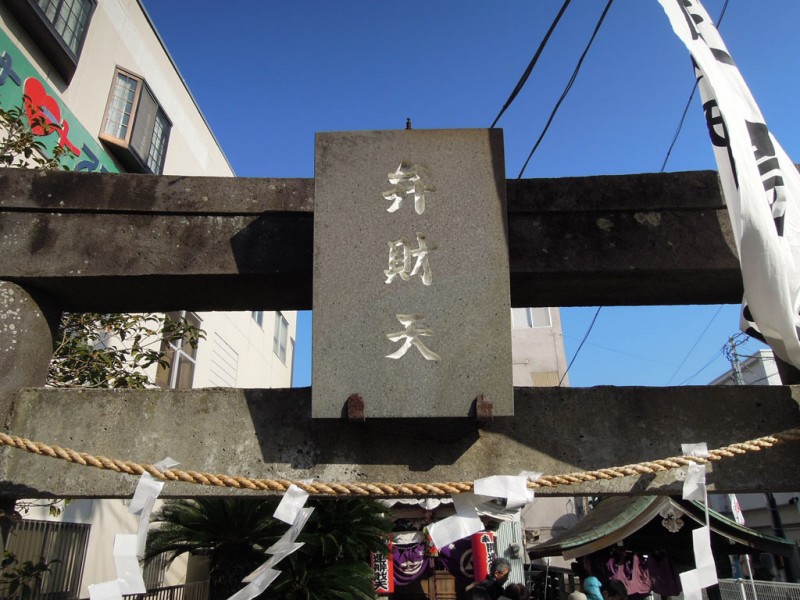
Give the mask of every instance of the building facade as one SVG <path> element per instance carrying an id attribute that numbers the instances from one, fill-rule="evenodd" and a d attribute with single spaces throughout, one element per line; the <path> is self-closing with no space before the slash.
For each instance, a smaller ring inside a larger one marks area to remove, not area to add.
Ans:
<path id="1" fill-rule="evenodd" d="M 514 387 L 553 387 L 569 385 L 563 335 L 559 309 L 555 307 L 537 307 L 533 308 L 512 308 L 512 377 Z"/>
<path id="2" fill-rule="evenodd" d="M 137 0 L 4 0 L 0 5 L 0 108 L 7 111 L 19 108 L 36 140 L 43 144 L 48 155 L 60 146 L 62 167 L 81 172 L 125 173 L 235 177 L 233 170 L 141 2 Z M 208 387 L 266 388 L 291 386 L 296 330 L 296 312 L 264 312 L 255 307 L 253 311 L 229 313 L 183 311 L 173 316 L 183 317 L 203 330 L 206 336 L 195 349 L 184 343 L 164 348 L 172 361 L 169 369 L 148 373 L 159 386 L 173 388 Z M 112 550 L 115 534 L 136 532 L 137 519 L 128 514 L 124 501 L 72 501 L 58 517 L 51 517 L 47 508 L 30 507 L 26 524 L 10 537 L 18 553 L 30 551 L 35 559 L 42 551 L 62 553 L 67 545 L 83 550 L 58 564 L 46 583 L 46 592 L 68 592 L 67 597 L 88 597 L 87 586 L 115 578 Z M 168 574 L 153 572 L 149 582 L 164 585 L 186 582 L 186 566 L 179 563 Z"/>
<path id="3" fill-rule="evenodd" d="M 555 307 L 512 308 L 512 366 L 513 385 L 520 387 L 548 387 L 569 386 L 565 349 L 559 309 Z M 584 497 L 569 497 L 537 498 L 522 510 L 521 519 L 525 534 L 525 545 L 529 546 L 546 541 L 559 534 L 578 522 L 586 510 Z M 567 567 L 569 562 L 554 558 L 551 562 L 553 566 Z"/>

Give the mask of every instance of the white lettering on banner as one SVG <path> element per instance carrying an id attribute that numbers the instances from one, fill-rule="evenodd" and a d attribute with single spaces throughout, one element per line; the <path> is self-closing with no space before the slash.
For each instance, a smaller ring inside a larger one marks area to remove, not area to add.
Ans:
<path id="1" fill-rule="evenodd" d="M 793 163 L 767 127 L 760 111 L 713 23 L 699 0 L 659 0 L 675 32 L 687 47 L 695 64 L 704 109 L 740 259 L 744 289 L 741 327 L 748 333 L 765 340 L 780 358 L 800 368 L 800 177 Z"/>

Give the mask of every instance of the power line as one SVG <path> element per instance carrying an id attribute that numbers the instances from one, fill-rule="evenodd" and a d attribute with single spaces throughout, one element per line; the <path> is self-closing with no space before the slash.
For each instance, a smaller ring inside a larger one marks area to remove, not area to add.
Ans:
<path id="1" fill-rule="evenodd" d="M 697 89 L 699 81 L 699 79 L 696 79 L 674 135 L 661 167 L 660 172 L 664 172 L 666 165 L 684 124 L 688 111 Z M 729 0 L 725 0 L 719 16 L 717 20 L 716 27 L 719 28 L 728 6 Z"/>
<path id="2" fill-rule="evenodd" d="M 599 306 L 596 311 L 592 320 L 577 349 L 560 380 L 558 386 L 560 387 L 569 370 L 576 359 L 594 326 L 600 312 L 603 306 Z"/>
<path id="3" fill-rule="evenodd" d="M 554 30 L 571 1 L 572 0 L 565 0 L 565 1 L 545 35 L 535 53 L 532 59 L 504 105 L 492 123 L 491 128 L 494 128 L 498 121 L 506 110 L 514 100 L 525 84 Z"/>
<path id="4" fill-rule="evenodd" d="M 716 360 L 717 360 L 722 353 L 722 349 L 716 351 L 710 360 L 706 364 L 693 374 L 688 377 L 682 381 L 678 384 L 679 386 L 684 384 L 692 379 L 703 371 L 707 368 Z"/>
<path id="5" fill-rule="evenodd" d="M 677 374 L 691 354 L 724 306 L 720 304 L 716 311 L 705 327 L 692 346 L 689 351 L 668 380 L 666 385 L 668 386 Z"/>
<path id="6" fill-rule="evenodd" d="M 561 104 L 566 97 L 575 81 L 584 60 L 604 20 L 609 9 L 614 0 L 608 0 L 608 1 L 597 23 L 588 43 L 581 56 L 569 81 L 552 111 L 543 130 L 522 167 L 517 178 L 521 178 L 528 164 L 547 132 Z"/>
<path id="7" fill-rule="evenodd" d="M 651 362 L 662 365 L 667 364 L 660 360 L 639 355 L 623 351 L 596 343 L 587 342 L 588 345 L 597 348 L 645 361 Z M 563 336 L 570 339 L 577 340 L 580 339 L 573 336 L 565 335 Z M 672 366 L 670 363 L 668 366 Z"/>

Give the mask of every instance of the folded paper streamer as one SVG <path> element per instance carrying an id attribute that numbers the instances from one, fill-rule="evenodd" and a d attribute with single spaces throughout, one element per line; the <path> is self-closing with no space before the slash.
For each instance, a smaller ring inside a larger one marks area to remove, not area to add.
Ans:
<path id="1" fill-rule="evenodd" d="M 273 569 L 266 569 L 249 584 L 228 598 L 228 600 L 250 600 L 260 595 L 277 577 L 281 572 Z"/>
<path id="2" fill-rule="evenodd" d="M 683 455 L 692 457 L 701 458 L 708 458 L 709 454 L 707 443 L 701 442 L 702 443 L 685 444 L 681 444 L 681 447 Z"/>
<path id="3" fill-rule="evenodd" d="M 683 499 L 705 502 L 707 496 L 706 481 L 705 477 L 706 473 L 706 464 L 700 464 L 690 463 L 687 468 L 686 475 L 683 486 Z M 703 441 L 702 443 L 686 444 L 681 444 L 681 451 L 684 456 L 700 458 L 707 458 L 709 455 L 707 444 Z"/>
<path id="4" fill-rule="evenodd" d="M 427 526 L 427 530 L 434 545 L 438 548 L 443 548 L 456 541 L 483 530 L 483 523 L 475 510 L 474 516 L 468 516 L 457 514 L 446 518 Z"/>
<path id="5" fill-rule="evenodd" d="M 718 583 L 717 575 L 710 542 L 710 528 L 702 527 L 693 530 L 693 545 L 696 568 L 679 574 L 685 600 L 700 600 L 702 596 L 702 589 Z"/>
<path id="6" fill-rule="evenodd" d="M 115 538 L 113 554 L 117 577 L 123 595 L 146 594 L 146 589 L 141 568 L 137 554 L 137 534 L 117 534 Z"/>
<path id="7" fill-rule="evenodd" d="M 295 541 L 313 512 L 313 507 L 303 507 L 310 494 L 291 484 L 272 516 L 291 525 L 290 527 L 278 541 L 265 551 L 272 556 L 242 580 L 248 584 L 227 600 L 251 600 L 259 595 L 280 575 L 280 571 L 273 568 L 277 563 L 303 546 Z"/>
<path id="8" fill-rule="evenodd" d="M 137 555 L 141 560 L 144 555 L 148 528 L 151 514 L 157 499 L 163 489 L 165 482 L 157 480 L 145 471 L 140 478 L 129 508 L 129 512 L 140 517 L 137 532 Z M 159 471 L 163 471 L 178 465 L 180 463 L 168 457 L 152 465 Z"/>
<path id="9" fill-rule="evenodd" d="M 475 480 L 473 487 L 475 494 L 489 496 L 506 499 L 506 508 L 511 509 L 520 507 L 533 500 L 533 493 L 527 489 L 528 478 L 524 476 L 491 476 Z"/>
<path id="10" fill-rule="evenodd" d="M 707 489 L 706 486 L 706 465 L 700 465 L 692 463 L 687 466 L 687 472 L 683 487 L 683 499 L 705 502 Z"/>
<path id="11" fill-rule="evenodd" d="M 139 559 L 143 558 L 150 516 L 156 500 L 163 488 L 164 482 L 155 479 L 145 471 L 140 478 L 129 506 L 129 513 L 140 516 L 136 535 L 118 534 L 115 538 L 113 553 L 117 579 L 88 586 L 90 600 L 122 600 L 122 595 L 137 594 L 144 594 L 146 591 Z M 152 465 L 158 470 L 162 471 L 178 465 L 177 461 L 168 457 Z"/>
<path id="12" fill-rule="evenodd" d="M 292 484 L 285 492 L 277 508 L 274 513 L 274 517 L 288 524 L 293 524 L 300 511 L 309 497 L 309 493 Z"/>
<path id="13" fill-rule="evenodd" d="M 112 580 L 101 583 L 93 584 L 88 586 L 89 595 L 91 600 L 123 600 L 120 584 L 119 580 Z"/>
<path id="14" fill-rule="evenodd" d="M 278 541 L 267 549 L 266 552 L 273 555 L 292 547 L 303 528 L 313 512 L 314 507 L 306 507 L 299 510 L 296 518 L 290 527 Z"/>

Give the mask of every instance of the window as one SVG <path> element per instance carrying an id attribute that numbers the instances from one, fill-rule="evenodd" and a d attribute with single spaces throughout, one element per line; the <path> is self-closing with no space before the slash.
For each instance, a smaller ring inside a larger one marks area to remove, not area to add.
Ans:
<path id="1" fill-rule="evenodd" d="M 109 144 L 112 151 L 128 171 L 145 173 L 162 174 L 166 149 L 171 127 L 171 123 L 143 78 L 118 68 L 115 72 L 103 122 L 100 139 Z"/>
<path id="2" fill-rule="evenodd" d="M 288 332 L 288 323 L 287 321 L 281 312 L 275 312 L 275 327 L 273 343 L 273 350 L 283 363 L 286 363 Z"/>
<path id="3" fill-rule="evenodd" d="M 552 327 L 549 307 L 543 307 L 539 308 L 512 308 L 512 326 L 515 328 L 527 328 Z"/>
<path id="4" fill-rule="evenodd" d="M 41 557 L 51 565 L 50 571 L 43 577 L 40 583 L 31 582 L 34 587 L 32 598 L 78 598 L 82 573 L 85 565 L 91 526 L 87 524 L 68 523 L 28 519 L 23 519 L 12 524 L 11 535 L 7 536 L 6 550 L 15 554 L 21 564 L 27 561 L 37 562 Z"/>
<path id="5" fill-rule="evenodd" d="M 158 367 L 155 384 L 162 388 L 181 389 L 188 389 L 192 387 L 194 371 L 196 360 L 197 348 L 192 346 L 185 340 L 169 343 L 165 339 L 162 343 L 162 352 L 164 352 L 165 358 L 169 363 L 168 367 Z M 199 328 L 201 323 L 199 318 L 194 313 L 182 311 L 167 313 L 172 319 L 178 320 L 184 317 L 192 325 Z"/>
<path id="6" fill-rule="evenodd" d="M 251 316 L 254 321 L 258 324 L 258 326 L 263 328 L 263 319 L 264 311 L 251 311 Z"/>
<path id="7" fill-rule="evenodd" d="M 7 5 L 63 78 L 68 84 L 74 74 L 92 15 L 96 6 L 96 0 L 6 0 Z"/>

